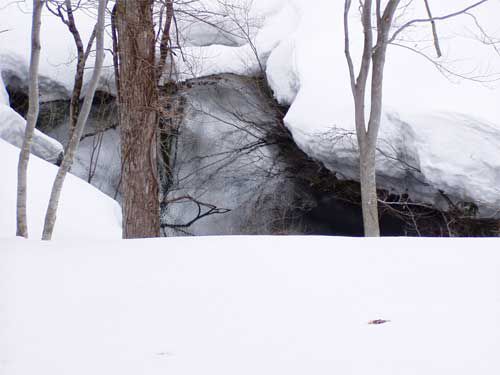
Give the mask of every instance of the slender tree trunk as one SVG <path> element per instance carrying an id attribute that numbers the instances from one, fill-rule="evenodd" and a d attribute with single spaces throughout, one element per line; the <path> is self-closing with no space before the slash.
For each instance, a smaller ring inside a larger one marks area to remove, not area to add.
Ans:
<path id="1" fill-rule="evenodd" d="M 75 154 L 79 144 L 86 123 L 90 112 L 94 96 L 99 80 L 104 59 L 104 32 L 106 5 L 107 0 L 99 0 L 98 11 L 98 18 L 96 30 L 96 58 L 93 72 L 85 97 L 82 107 L 79 113 L 75 129 L 71 133 L 70 139 L 61 165 L 55 178 L 45 218 L 42 240 L 47 240 L 51 239 L 56 219 L 56 215 L 60 197 L 64 181 L 67 174 L 70 170 L 73 163 Z"/>
<path id="2" fill-rule="evenodd" d="M 157 162 L 158 96 L 155 63 L 155 37 L 153 19 L 153 0 L 118 0 L 115 17 L 118 44 L 120 95 L 119 95 L 122 165 L 122 191 L 123 233 L 124 238 L 160 237 L 160 213 Z"/>
<path id="3" fill-rule="evenodd" d="M 17 228 L 16 232 L 17 236 L 28 237 L 27 213 L 27 171 L 33 135 L 37 120 L 39 111 L 39 92 L 38 73 L 41 47 L 40 42 L 41 16 L 44 2 L 40 0 L 33 0 L 32 30 L 31 35 L 31 53 L 29 73 L 29 106 L 25 133 L 19 157 L 18 170 L 17 201 Z"/>
<path id="4" fill-rule="evenodd" d="M 366 0 L 361 5 L 361 19 L 364 35 L 364 45 L 359 74 L 355 78 L 354 65 L 350 50 L 349 27 L 349 13 L 351 6 L 351 0 L 345 0 L 344 15 L 344 31 L 345 53 L 348 65 L 351 85 L 354 101 L 356 130 L 360 159 L 360 180 L 362 200 L 363 217 L 365 236 L 370 237 L 380 237 L 380 231 L 378 213 L 378 203 L 376 185 L 376 148 L 379 130 L 381 125 L 384 69 L 390 29 L 392 25 L 394 15 L 401 0 L 389 0 L 382 13 L 382 2 L 378 0 L 375 3 L 375 9 L 377 40 L 373 48 L 373 33 L 374 29 L 372 23 L 373 12 L 371 0 Z M 366 86 L 369 75 L 370 67 L 372 67 L 370 101 L 370 115 L 367 125 L 365 114 Z"/>
<path id="5" fill-rule="evenodd" d="M 376 185 L 375 153 L 375 149 L 369 147 L 364 147 L 360 149 L 360 180 L 362 200 L 362 207 L 364 230 L 365 237 L 379 237 L 380 235 L 378 211 L 378 205 Z"/>
<path id="6" fill-rule="evenodd" d="M 366 237 L 380 237 L 380 230 L 378 212 L 378 204 L 376 184 L 376 146 L 381 122 L 383 93 L 383 82 L 387 45 L 383 35 L 379 32 L 379 41 L 372 56 L 371 98 L 370 115 L 366 135 L 360 145 L 360 178 L 362 197 L 364 231 Z"/>

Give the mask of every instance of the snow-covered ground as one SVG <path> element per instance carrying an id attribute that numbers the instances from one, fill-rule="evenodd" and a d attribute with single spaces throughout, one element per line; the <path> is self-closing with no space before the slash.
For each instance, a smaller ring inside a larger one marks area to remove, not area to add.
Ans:
<path id="1" fill-rule="evenodd" d="M 197 374 L 326 374 L 378 375 L 395 374 L 458 375 L 497 375 L 500 370 L 500 259 L 497 240 L 356 239 L 308 237 L 207 237 L 197 238 L 93 242 L 42 242 L 13 239 L 0 241 L 0 374 L 5 375 L 49 374 L 54 375 L 148 374 L 192 375 Z M 367 324 L 373 319 L 385 319 L 391 322 L 378 325 Z"/>
<path id="2" fill-rule="evenodd" d="M 116 239 L 121 238 L 121 209 L 115 201 L 82 180 L 70 174 L 66 178 L 61 197 L 54 233 L 54 239 L 73 239 L 80 240 L 92 238 L 107 239 Z M 41 237 L 44 218 L 54 178 L 57 172 L 57 167 L 31 154 L 28 170 L 28 205 L 27 210 L 29 237 L 36 239 Z M 11 237 L 16 234 L 16 201 L 17 169 L 19 149 L 0 139 L 0 175 L 2 179 L 0 186 L 0 238 Z"/>

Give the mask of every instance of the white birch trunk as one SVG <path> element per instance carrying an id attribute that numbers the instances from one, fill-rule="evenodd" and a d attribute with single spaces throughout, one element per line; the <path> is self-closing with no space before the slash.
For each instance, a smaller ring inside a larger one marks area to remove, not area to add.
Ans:
<path id="1" fill-rule="evenodd" d="M 56 216 L 61 192 L 66 175 L 69 172 L 74 161 L 74 157 L 90 112 L 95 92 L 99 81 L 104 59 L 104 28 L 105 24 L 106 0 L 99 0 L 98 7 L 98 17 L 96 31 L 96 56 L 93 73 L 90 81 L 88 87 L 82 107 L 80 111 L 75 129 L 72 133 L 61 165 L 54 181 L 46 214 L 45 219 L 42 237 L 43 240 L 51 240 L 56 220 Z"/>
<path id="2" fill-rule="evenodd" d="M 38 0 L 33 0 L 32 30 L 31 35 L 31 52 L 29 72 L 29 107 L 26 120 L 26 128 L 21 150 L 19 155 L 18 172 L 16 215 L 17 224 L 16 235 L 28 238 L 27 211 L 27 172 L 33 136 L 39 112 L 39 89 L 38 74 L 41 46 L 40 41 L 41 17 L 44 1 Z"/>

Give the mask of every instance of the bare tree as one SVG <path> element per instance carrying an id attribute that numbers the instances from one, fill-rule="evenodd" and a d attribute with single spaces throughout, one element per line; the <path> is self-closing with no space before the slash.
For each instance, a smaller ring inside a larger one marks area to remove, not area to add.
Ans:
<path id="1" fill-rule="evenodd" d="M 128 238 L 160 237 L 160 211 L 157 169 L 158 92 L 155 53 L 156 44 L 153 17 L 153 0 L 117 0 L 114 18 L 116 30 L 118 57 L 119 106 L 122 156 L 122 187 L 123 237 Z"/>
<path id="2" fill-rule="evenodd" d="M 415 19 L 409 21 L 400 26 L 390 35 L 395 15 L 402 0 L 389 0 L 383 8 L 381 0 L 365 0 L 360 3 L 361 21 L 364 35 L 363 52 L 357 76 L 350 49 L 349 16 L 352 0 L 345 0 L 344 15 L 344 32 L 345 54 L 349 70 L 349 74 L 355 109 L 355 123 L 360 159 L 360 177 L 362 201 L 363 219 L 365 236 L 380 236 L 376 182 L 376 168 L 375 164 L 376 148 L 381 119 L 382 109 L 383 85 L 387 46 L 394 42 L 397 36 L 407 28 L 416 24 L 431 23 L 435 47 L 437 55 L 441 57 L 441 50 L 437 33 L 436 21 L 448 19 L 463 14 L 476 7 L 487 2 L 488 0 L 478 1 L 465 8 L 447 15 L 433 18 L 429 3 L 425 0 L 426 11 L 429 18 Z M 371 79 L 371 90 L 369 94 L 369 116 L 367 120 L 365 113 L 367 97 L 367 87 L 369 79 Z M 376 33 L 376 37 L 374 41 L 374 33 Z"/>
<path id="3" fill-rule="evenodd" d="M 70 104 L 70 112 L 69 123 L 70 137 L 76 126 L 80 109 L 80 99 L 82 91 L 85 66 L 91 51 L 96 35 L 96 27 L 93 31 L 85 48 L 79 31 L 77 27 L 74 14 L 75 10 L 72 4 L 71 0 L 49 0 L 46 4 L 47 8 L 51 13 L 60 18 L 63 23 L 67 26 L 69 31 L 73 37 L 77 51 L 77 60 L 74 84 Z M 81 0 L 77 4 L 77 9 L 82 6 Z"/>
<path id="4" fill-rule="evenodd" d="M 104 35 L 105 17 L 107 0 L 99 0 L 98 7 L 97 25 L 95 29 L 96 41 L 96 55 L 93 73 L 87 89 L 84 101 L 81 109 L 79 112 L 75 128 L 70 133 L 70 137 L 62 163 L 55 178 L 46 214 L 42 238 L 44 240 L 50 240 L 52 235 L 56 219 L 56 215 L 60 196 L 65 178 L 71 167 L 90 112 L 95 92 L 98 84 L 102 69 L 104 58 Z M 78 85 L 78 71 L 75 85 Z M 73 106 L 71 113 L 74 111 Z"/>
<path id="5" fill-rule="evenodd" d="M 18 170 L 17 201 L 17 228 L 16 232 L 17 236 L 28 237 L 27 213 L 27 169 L 29 161 L 32 140 L 39 112 L 39 89 L 38 74 L 41 46 L 40 41 L 41 19 L 44 0 L 33 0 L 32 30 L 31 35 L 31 54 L 29 72 L 29 107 L 27 115 L 27 119 L 25 135 L 19 157 Z"/>
<path id="6" fill-rule="evenodd" d="M 380 236 L 380 231 L 377 204 L 376 177 L 375 163 L 376 147 L 382 112 L 382 93 L 385 62 L 390 30 L 395 13 L 400 0 L 389 0 L 382 14 L 381 0 L 376 1 L 377 40 L 374 47 L 372 12 L 372 0 L 365 0 L 362 9 L 362 23 L 364 35 L 364 46 L 360 69 L 356 78 L 354 65 L 350 51 L 349 28 L 349 12 L 351 5 L 351 0 L 346 0 L 344 14 L 345 48 L 345 53 L 348 64 L 352 91 L 354 99 L 356 131 L 360 156 L 360 178 L 362 198 L 363 220 L 366 236 Z M 371 85 L 371 104 L 368 122 L 365 117 L 365 106 L 367 86 L 370 70 L 372 68 Z"/>

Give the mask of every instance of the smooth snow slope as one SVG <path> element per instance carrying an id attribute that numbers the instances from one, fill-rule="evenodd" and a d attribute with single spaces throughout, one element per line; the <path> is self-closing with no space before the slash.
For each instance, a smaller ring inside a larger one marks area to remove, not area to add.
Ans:
<path id="1" fill-rule="evenodd" d="M 108 239 L 116 239 L 121 238 L 121 211 L 118 203 L 82 180 L 68 173 L 62 192 L 53 238 L 58 239 L 87 239 L 91 238 Z M 27 208 L 28 226 L 30 238 L 39 239 L 41 236 L 45 214 L 54 178 L 57 172 L 57 167 L 31 154 L 28 169 L 28 204 Z M 14 236 L 16 232 L 16 202 L 17 170 L 19 149 L 0 139 L 0 175 L 2 179 L 0 186 L 0 238 Z"/>
<path id="2" fill-rule="evenodd" d="M 0 374 L 5 375 L 26 375 L 39 374 L 62 375 L 154 374 L 185 375 L 211 374 L 216 375 L 332 374 L 373 375 L 401 374 L 430 375 L 497 375 L 500 371 L 500 258 L 497 240 L 358 239 L 305 237 L 207 237 L 107 242 L 41 242 L 16 239 L 0 241 Z M 368 325 L 368 321 L 380 318 L 392 321 L 381 325 Z"/>

